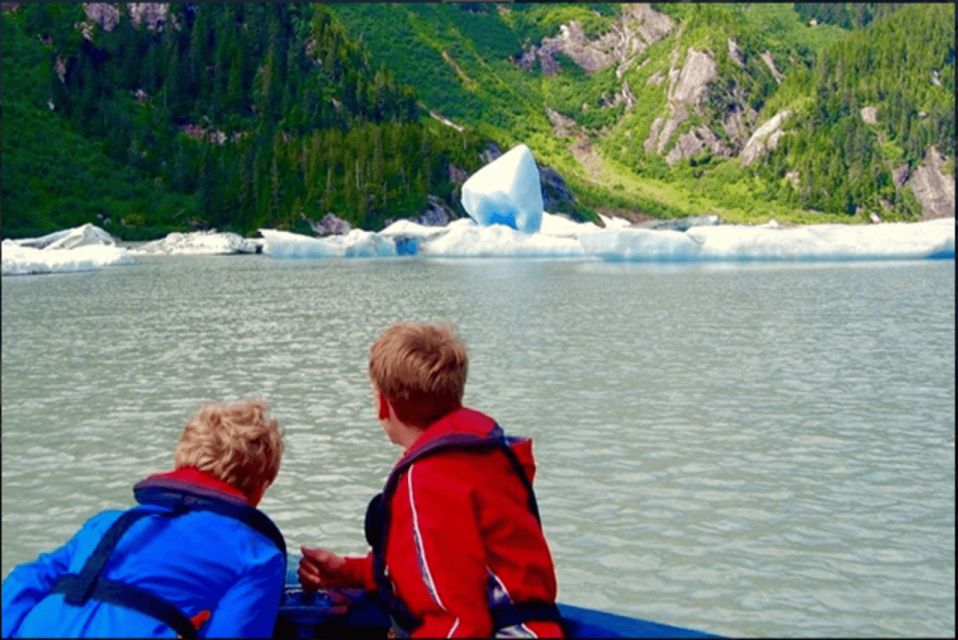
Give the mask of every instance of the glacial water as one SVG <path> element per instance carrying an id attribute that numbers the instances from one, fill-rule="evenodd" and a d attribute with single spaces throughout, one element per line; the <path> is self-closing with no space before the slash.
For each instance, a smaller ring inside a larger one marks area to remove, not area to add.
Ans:
<path id="1" fill-rule="evenodd" d="M 764 264 L 667 265 L 508 259 L 404 259 L 281 261 L 262 256 L 198 257 L 137 257 L 137 264 L 88 273 L 2 278 L 2 573 L 62 543 L 97 510 L 131 504 L 131 485 L 148 473 L 166 469 L 185 418 L 203 401 L 262 395 L 286 430 L 288 449 L 279 477 L 261 505 L 283 529 L 290 547 L 319 544 L 342 552 L 363 553 L 363 510 L 398 455 L 375 421 L 365 369 L 368 344 L 393 320 L 450 320 L 468 343 L 472 358 L 465 402 L 496 417 L 508 432 L 533 436 L 539 467 L 536 484 L 544 525 L 557 565 L 561 601 L 734 636 L 955 636 L 955 261 Z"/>

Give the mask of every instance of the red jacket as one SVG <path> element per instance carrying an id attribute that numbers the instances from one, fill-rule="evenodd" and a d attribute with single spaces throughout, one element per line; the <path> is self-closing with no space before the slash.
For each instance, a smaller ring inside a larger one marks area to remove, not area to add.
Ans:
<path id="1" fill-rule="evenodd" d="M 557 587 L 551 555 L 536 515 L 531 511 L 529 493 L 508 456 L 498 449 L 446 450 L 418 459 L 399 473 L 390 505 L 385 557 L 386 569 L 396 595 L 421 623 L 412 633 L 418 637 L 489 637 L 494 633 L 489 608 L 500 603 L 555 603 Z M 431 425 L 397 462 L 397 467 L 431 443 L 452 435 L 486 436 L 497 426 L 493 419 L 471 409 L 460 408 Z M 532 620 L 504 630 L 514 637 L 559 637 L 563 634 L 558 623 Z M 347 558 L 346 571 L 369 590 L 376 588 L 372 553 L 362 558 Z M 529 439 L 509 443 L 531 484 L 535 468 Z"/>

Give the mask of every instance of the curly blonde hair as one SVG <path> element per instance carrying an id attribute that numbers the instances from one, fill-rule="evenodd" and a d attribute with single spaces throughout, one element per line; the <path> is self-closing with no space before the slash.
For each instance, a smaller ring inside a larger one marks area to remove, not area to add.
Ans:
<path id="1" fill-rule="evenodd" d="M 174 468 L 194 467 L 212 475 L 249 495 L 272 483 L 277 476 L 284 447 L 283 434 L 276 420 L 267 418 L 268 405 L 263 400 L 247 400 L 233 403 L 213 403 L 205 405 L 188 421 L 182 433 L 174 455 Z"/>

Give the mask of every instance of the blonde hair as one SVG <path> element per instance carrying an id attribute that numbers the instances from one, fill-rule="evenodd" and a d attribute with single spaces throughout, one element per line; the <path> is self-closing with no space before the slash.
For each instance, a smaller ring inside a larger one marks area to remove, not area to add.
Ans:
<path id="1" fill-rule="evenodd" d="M 233 403 L 214 403 L 203 406 L 185 425 L 174 455 L 174 468 L 194 467 L 212 475 L 249 495 L 272 483 L 277 476 L 284 447 L 283 434 L 276 420 L 265 418 L 268 406 L 263 400 L 247 400 Z"/>
<path id="2" fill-rule="evenodd" d="M 370 348 L 369 373 L 372 382 L 388 399 L 399 419 L 408 424 L 423 428 L 428 426 L 446 414 L 461 407 L 468 366 L 466 347 L 447 324 L 398 323 L 388 327 Z"/>

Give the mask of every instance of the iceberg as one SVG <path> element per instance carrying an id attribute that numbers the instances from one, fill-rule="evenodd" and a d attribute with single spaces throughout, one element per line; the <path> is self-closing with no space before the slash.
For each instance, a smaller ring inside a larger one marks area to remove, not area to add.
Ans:
<path id="1" fill-rule="evenodd" d="M 359 229 L 354 229 L 344 236 L 332 236 L 321 238 L 316 238 L 285 231 L 269 229 L 260 229 L 259 231 L 263 238 L 263 254 L 277 258 L 328 258 L 351 257 L 390 257 L 398 255 L 395 242 L 390 238 L 379 234 Z"/>
<path id="2" fill-rule="evenodd" d="M 691 227 L 684 232 L 630 228 L 594 231 L 579 235 L 586 254 L 610 261 L 648 261 L 657 262 L 830 261 L 899 259 L 955 258 L 955 218 L 914 223 L 886 223 L 866 225 L 821 224 L 796 227 L 729 225 Z"/>
<path id="3" fill-rule="evenodd" d="M 772 222 L 757 226 L 709 224 L 691 227 L 684 231 L 634 226 L 620 218 L 602 216 L 603 228 L 589 222 L 579 223 L 564 216 L 542 212 L 539 232 L 527 233 L 502 224 L 482 225 L 470 218 L 459 219 L 443 227 L 423 225 L 400 219 L 378 233 L 353 228 L 347 235 L 318 238 L 275 229 L 260 229 L 261 240 L 246 240 L 235 234 L 176 234 L 133 250 L 137 253 L 182 254 L 239 253 L 259 245 L 264 255 L 278 259 L 377 258 L 420 256 L 428 258 L 502 258 L 565 259 L 669 263 L 717 262 L 798 262 L 945 259 L 955 258 L 955 218 L 946 218 L 914 223 L 882 223 L 862 225 L 824 224 L 788 227 Z M 3 275 L 85 271 L 112 265 L 133 263 L 132 251 L 116 246 L 106 232 L 98 233 L 93 230 L 70 229 L 34 239 L 2 241 Z M 76 243 L 75 249 L 58 248 Z"/>
<path id="4" fill-rule="evenodd" d="M 470 217 L 481 226 L 503 225 L 524 233 L 537 233 L 540 229 L 543 213 L 543 203 L 539 172 L 530 149 L 525 144 L 520 144 L 478 170 L 462 186 L 461 203 Z"/>
<path id="5" fill-rule="evenodd" d="M 2 276 L 92 271 L 107 266 L 133 264 L 134 259 L 127 250 L 116 246 L 100 245 L 86 245 L 70 249 L 53 249 L 49 248 L 39 249 L 21 244 L 11 240 L 3 240 L 2 245 Z"/>
<path id="6" fill-rule="evenodd" d="M 264 237 L 264 253 L 276 258 L 383 257 L 420 255 L 425 257 L 458 258 L 511 257 L 646 262 L 842 261 L 857 260 L 955 258 L 955 218 L 913 223 L 885 223 L 866 225 L 825 224 L 788 227 L 772 223 L 757 226 L 709 224 L 691 227 L 684 231 L 635 227 L 623 219 L 603 216 L 604 229 L 592 223 L 577 223 L 562 215 L 543 212 L 540 232 L 529 234 L 501 224 L 480 225 L 470 218 L 457 220 L 444 227 L 423 226 L 407 220 L 397 221 L 379 233 L 354 230 L 346 236 L 315 238 L 278 230 L 260 230 Z"/>
<path id="7" fill-rule="evenodd" d="M 38 238 L 19 239 L 10 241 L 20 246 L 38 249 L 71 249 L 83 246 L 115 246 L 116 242 L 112 236 L 104 230 L 88 223 L 78 227 L 57 231 Z"/>
<path id="8" fill-rule="evenodd" d="M 118 247 L 115 240 L 108 232 L 91 224 L 85 224 L 78 227 L 62 230 L 36 238 L 16 239 L 6 239 L 2 241 L 2 275 L 23 275 L 91 271 L 106 266 L 131 264 L 135 261 L 126 249 Z"/>
<path id="9" fill-rule="evenodd" d="M 229 232 L 203 231 L 184 233 L 175 232 L 169 234 L 164 238 L 147 243 L 131 250 L 134 254 L 194 255 L 223 255 L 256 253 L 260 251 L 261 241 L 253 239 L 246 239 L 235 233 Z"/>

